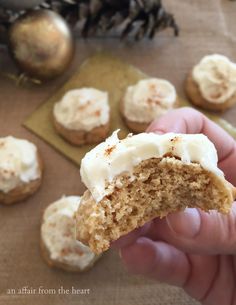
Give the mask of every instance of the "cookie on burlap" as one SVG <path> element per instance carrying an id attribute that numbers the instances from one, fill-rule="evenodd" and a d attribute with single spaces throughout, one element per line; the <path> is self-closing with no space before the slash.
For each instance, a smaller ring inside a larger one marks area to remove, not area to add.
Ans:
<path id="1" fill-rule="evenodd" d="M 49 205 L 44 212 L 41 228 L 41 251 L 43 257 L 49 266 L 62 269 L 66 271 L 77 272 L 85 271 L 92 267 L 95 262 L 99 257 L 93 253 L 90 249 L 75 238 L 75 213 L 80 203 L 80 197 L 76 196 L 69 196 L 67 197 L 63 197 L 59 200 Z"/>
<path id="2" fill-rule="evenodd" d="M 32 143 L 26 140 L 20 139 L 10 136 L 4 138 L 0 138 L 0 203 L 8 205 L 25 200 L 36 192 L 39 188 L 41 184 L 42 180 L 42 174 L 43 168 L 41 158 L 38 151 L 37 147 Z"/>

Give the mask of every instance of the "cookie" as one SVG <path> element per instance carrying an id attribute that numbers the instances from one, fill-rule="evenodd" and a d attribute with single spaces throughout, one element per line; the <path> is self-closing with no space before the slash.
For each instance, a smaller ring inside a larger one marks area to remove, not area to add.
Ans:
<path id="1" fill-rule="evenodd" d="M 236 104 L 236 64 L 232 62 L 226 57 L 218 54 L 206 56 L 196 65 L 188 76 L 186 82 L 185 87 L 186 93 L 189 98 L 193 104 L 199 107 L 207 110 L 218 111 L 224 111 Z"/>
<path id="2" fill-rule="evenodd" d="M 144 132 L 152 121 L 157 118 L 163 116 L 168 111 L 178 106 L 178 100 L 175 88 L 171 83 L 162 79 L 153 78 L 149 79 L 145 79 L 140 81 L 136 84 L 128 87 L 126 91 L 124 96 L 121 101 L 120 110 L 126 124 L 130 130 L 136 133 Z"/>
<path id="3" fill-rule="evenodd" d="M 0 203 L 8 205 L 25 200 L 36 192 L 39 188 L 41 184 L 42 180 L 42 174 L 43 170 L 42 161 L 37 148 L 34 144 L 26 140 L 19 139 L 9 136 L 10 137 L 0 138 Z"/>
<path id="4" fill-rule="evenodd" d="M 151 133 L 143 133 L 133 136 L 129 136 L 125 139 L 119 140 L 115 132 L 112 137 L 86 154 L 81 164 L 81 174 L 82 180 L 88 189 L 83 196 L 76 215 L 77 223 L 77 238 L 90 247 L 96 253 L 100 253 L 108 249 L 111 242 L 157 217 L 163 217 L 173 212 L 180 211 L 188 207 L 196 207 L 206 211 L 214 209 L 222 213 L 228 213 L 236 194 L 233 186 L 225 180 L 223 172 L 217 166 L 217 153 L 213 144 L 202 134 L 195 135 L 175 134 L 171 133 L 162 135 Z"/>
<path id="5" fill-rule="evenodd" d="M 60 135 L 71 144 L 80 146 L 81 145 L 98 143 L 104 140 L 107 136 L 110 126 L 110 109 L 108 101 L 108 93 L 92 88 L 82 88 L 68 91 L 60 101 L 54 105 L 53 114 L 53 121 L 55 128 Z"/>
<path id="6" fill-rule="evenodd" d="M 88 247 L 75 239 L 75 219 L 74 215 L 80 203 L 80 196 L 66 196 L 49 205 L 44 212 L 41 228 L 41 236 L 40 240 L 41 252 L 44 259 L 50 267 L 54 267 L 62 269 L 66 271 L 75 272 L 81 272 L 87 270 L 92 267 L 96 260 L 98 260 L 99 256 L 95 255 Z"/>

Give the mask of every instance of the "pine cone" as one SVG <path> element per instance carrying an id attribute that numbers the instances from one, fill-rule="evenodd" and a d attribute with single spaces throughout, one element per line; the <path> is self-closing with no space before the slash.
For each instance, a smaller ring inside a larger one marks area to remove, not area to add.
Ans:
<path id="1" fill-rule="evenodd" d="M 136 40 L 145 37 L 153 38 L 156 32 L 169 27 L 173 28 L 175 35 L 178 35 L 179 30 L 173 16 L 165 11 L 160 0 L 66 0 L 62 1 L 52 0 L 48 0 L 47 3 L 50 6 L 56 5 L 56 3 L 61 4 L 59 11 L 67 20 L 70 23 L 74 26 L 79 23 L 79 31 L 82 36 L 85 37 L 96 35 L 104 35 L 112 30 L 124 38 L 130 35 L 135 37 Z"/>
<path id="2" fill-rule="evenodd" d="M 115 34 L 124 38 L 131 36 L 138 40 L 144 37 L 153 38 L 158 31 L 171 27 L 174 31 L 175 36 L 180 32 L 173 16 L 165 11 L 160 0 L 46 0 L 41 6 L 41 8 L 51 9 L 62 15 L 67 21 L 81 36 L 86 38 L 90 36 Z M 9 11 L 0 10 L 0 30 L 3 29 L 7 30 L 12 21 L 17 18 L 17 14 Z"/>

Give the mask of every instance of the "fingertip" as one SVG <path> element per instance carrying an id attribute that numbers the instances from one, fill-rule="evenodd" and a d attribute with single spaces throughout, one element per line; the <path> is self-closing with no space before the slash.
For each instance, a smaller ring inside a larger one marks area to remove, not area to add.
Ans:
<path id="1" fill-rule="evenodd" d="M 155 222 L 154 225 L 153 232 L 159 240 L 164 240 L 184 252 L 190 254 L 210 255 L 229 254 L 235 253 L 236 249 L 236 236 L 235 232 L 236 214 L 236 205 L 233 204 L 230 214 L 224 215 L 214 210 L 209 211 L 208 213 L 203 211 L 200 209 L 195 209 L 189 208 L 182 212 L 170 214 L 170 215 L 166 217 L 164 222 Z"/>
<path id="2" fill-rule="evenodd" d="M 155 119 L 149 126 L 146 130 L 147 133 L 152 133 L 150 132 L 154 133 L 159 134 L 161 135 L 166 133 L 166 130 L 163 129 L 165 128 L 161 129 L 158 125 L 158 123 L 159 119 Z"/>
<path id="3" fill-rule="evenodd" d="M 182 107 L 180 108 L 168 111 L 166 114 L 161 117 L 154 120 L 150 125 L 147 130 L 147 132 L 152 132 L 159 133 L 161 134 L 170 132 L 183 133 L 189 133 L 189 126 L 190 124 L 194 119 L 195 123 L 195 129 L 200 130 L 202 126 L 203 116 L 201 113 L 189 107 Z"/>
<path id="4" fill-rule="evenodd" d="M 172 232 L 180 238 L 194 238 L 199 234 L 201 226 L 201 218 L 199 213 L 197 209 L 193 208 L 186 208 L 183 212 L 172 213 L 167 216 L 166 219 L 167 224 Z"/>

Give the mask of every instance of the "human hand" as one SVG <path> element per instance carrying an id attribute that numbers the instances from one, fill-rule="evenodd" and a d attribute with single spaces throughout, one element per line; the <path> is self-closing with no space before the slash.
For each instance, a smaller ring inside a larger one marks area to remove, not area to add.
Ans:
<path id="1" fill-rule="evenodd" d="M 113 246 L 120 249 L 121 258 L 129 271 L 151 277 L 163 282 L 181 287 L 190 295 L 205 305 L 231 305 L 236 304 L 236 201 L 229 215 L 223 215 L 213 211 L 206 213 L 198 209 L 189 208 L 182 212 L 170 214 L 164 219 L 156 219 L 116 241 Z M 224 171 L 227 180 L 236 186 L 236 143 L 233 138 L 217 125 L 199 112 L 190 108 L 182 108 L 171 112 L 151 124 L 147 131 L 161 133 L 171 132 L 180 133 L 204 133 L 215 144 L 218 154 L 219 161 L 218 166 Z"/>

